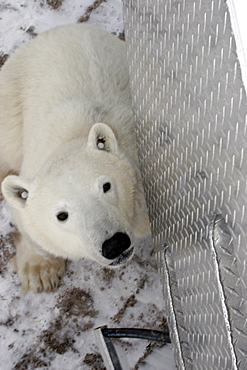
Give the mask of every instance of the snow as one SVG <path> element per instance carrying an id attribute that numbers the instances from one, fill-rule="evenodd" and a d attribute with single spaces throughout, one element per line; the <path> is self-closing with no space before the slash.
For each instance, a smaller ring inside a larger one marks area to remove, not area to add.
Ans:
<path id="1" fill-rule="evenodd" d="M 126 267 L 110 272 L 91 262 L 85 261 L 70 263 L 65 278 L 57 292 L 49 294 L 22 294 L 18 277 L 12 269 L 10 258 L 14 251 L 10 234 L 14 229 L 9 208 L 3 200 L 0 204 L 0 297 L 1 301 L 0 318 L 0 370 L 47 368 L 54 370 L 59 369 L 103 369 L 103 362 L 97 363 L 99 349 L 95 339 L 93 329 L 103 325 L 110 327 L 135 327 L 161 329 L 165 315 L 163 297 L 154 259 L 151 238 L 138 242 L 136 256 Z M 121 0 L 112 0 L 102 1 L 100 5 L 92 10 L 87 9 L 94 4 L 93 0 L 66 0 L 55 10 L 44 0 L 0 0 L 0 54 L 10 54 L 23 43 L 40 33 L 58 25 L 77 22 L 81 17 L 88 17 L 87 23 L 94 25 L 117 35 L 123 31 L 122 6 Z M 233 28 L 235 34 L 244 81 L 246 87 L 247 55 L 244 10 L 247 5 L 247 0 L 228 0 Z M 155 347 L 145 359 L 146 364 L 139 364 L 139 369 L 175 369 L 171 344 L 161 348 Z M 149 346 L 149 341 L 133 340 L 128 339 L 116 344 L 118 351 L 123 353 L 132 369 L 138 360 Z M 90 358 L 89 354 L 93 356 L 92 362 L 84 360 Z"/>
<path id="2" fill-rule="evenodd" d="M 164 302 L 158 274 L 157 274 L 151 238 L 144 240 L 137 244 L 137 253 L 128 265 L 118 270 L 106 270 L 92 262 L 84 261 L 69 263 L 66 276 L 57 292 L 48 294 L 22 294 L 19 280 L 11 266 L 10 258 L 14 251 L 9 233 L 14 230 L 9 209 L 5 202 L 0 202 L 0 232 L 1 236 L 0 267 L 0 297 L 1 301 L 0 320 L 0 370 L 21 369 L 103 369 L 103 365 L 98 358 L 99 349 L 95 340 L 93 329 L 103 325 L 110 327 L 135 327 L 159 329 L 164 328 Z M 55 10 L 44 0 L 2 0 L 0 4 L 0 54 L 10 54 L 23 43 L 40 33 L 58 25 L 77 22 L 80 17 L 87 15 L 89 23 L 118 35 L 123 30 L 122 5 L 120 0 L 112 0 L 102 1 L 98 7 L 89 11 L 88 7 L 94 4 L 92 0 L 64 0 L 61 6 Z M 175 369 L 171 344 L 161 348 L 155 346 L 145 360 L 146 365 L 141 363 L 135 368 L 144 369 Z M 148 341 L 134 340 L 129 339 L 115 344 L 124 353 L 131 368 L 137 364 L 138 360 L 150 346 Z"/>
<path id="3" fill-rule="evenodd" d="M 71 23 L 76 23 L 86 12 L 89 6 L 93 4 L 93 0 L 64 0 L 61 5 L 57 10 L 53 10 L 44 0 L 2 0 L 0 4 L 0 39 L 1 51 L 7 54 L 11 53 L 24 42 L 30 40 L 30 35 L 27 31 L 30 27 L 34 27 L 34 31 L 38 34 L 59 25 Z M 122 5 L 120 0 L 110 0 L 101 4 L 99 8 L 92 12 L 90 17 L 87 23 L 100 27 L 109 32 L 114 32 L 119 33 L 120 30 L 123 30 Z"/>

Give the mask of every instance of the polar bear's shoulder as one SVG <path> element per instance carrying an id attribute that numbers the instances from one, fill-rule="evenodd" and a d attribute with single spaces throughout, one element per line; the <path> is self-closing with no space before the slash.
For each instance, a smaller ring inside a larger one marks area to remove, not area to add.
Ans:
<path id="1" fill-rule="evenodd" d="M 0 74 L 0 101 L 1 113 L 0 136 L 5 138 L 5 142 L 0 142 L 0 150 L 5 161 L 18 172 L 22 162 L 27 161 L 30 169 L 30 161 L 37 163 L 37 159 L 32 153 L 36 153 L 42 162 L 45 158 L 44 151 L 45 144 L 47 154 L 57 146 L 62 144 L 75 136 L 87 134 L 91 125 L 97 122 L 106 122 L 110 125 L 125 147 L 132 154 L 133 150 L 132 136 L 133 126 L 127 63 L 125 63 L 126 54 L 125 43 L 114 36 L 100 29 L 82 24 L 76 24 L 56 27 L 38 36 L 34 39 L 20 47 L 9 59 L 4 66 Z M 52 139 L 56 132 L 56 143 Z M 10 144 L 6 149 L 6 139 Z"/>
<path id="2" fill-rule="evenodd" d="M 51 62 L 59 60 L 60 64 L 64 64 L 69 56 L 70 62 L 73 56 L 78 60 L 78 55 L 82 55 L 85 59 L 88 55 L 90 58 L 95 57 L 97 58 L 104 49 L 103 59 L 112 58 L 112 54 L 120 55 L 125 53 L 125 47 L 124 42 L 120 41 L 118 38 L 99 28 L 83 24 L 73 24 L 69 25 L 58 26 L 47 31 L 39 35 L 35 38 L 24 44 L 11 56 L 10 61 L 14 63 L 14 59 L 18 59 L 19 64 L 21 59 L 25 59 L 25 63 L 36 62 L 41 58 L 40 65 L 44 56 L 49 56 Z M 62 55 L 63 59 L 59 59 Z"/>

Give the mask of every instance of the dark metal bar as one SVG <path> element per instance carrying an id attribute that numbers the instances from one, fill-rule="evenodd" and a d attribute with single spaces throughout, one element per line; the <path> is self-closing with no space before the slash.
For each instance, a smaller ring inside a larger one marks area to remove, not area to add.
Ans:
<path id="1" fill-rule="evenodd" d="M 154 330 L 135 328 L 111 328 L 103 327 L 102 329 L 102 333 L 104 337 L 113 338 L 133 338 L 151 340 L 166 343 L 171 343 L 171 341 L 168 333 L 160 331 Z"/>

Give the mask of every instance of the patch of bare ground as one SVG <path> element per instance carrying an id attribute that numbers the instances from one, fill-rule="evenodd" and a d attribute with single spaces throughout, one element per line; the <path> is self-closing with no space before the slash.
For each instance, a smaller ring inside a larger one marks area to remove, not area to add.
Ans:
<path id="1" fill-rule="evenodd" d="M 33 38 L 37 36 L 38 35 L 35 31 L 35 27 L 33 26 L 31 26 L 27 29 L 26 29 L 22 27 L 20 27 L 20 29 L 28 34 Z"/>
<path id="2" fill-rule="evenodd" d="M 19 362 L 15 364 L 14 370 L 29 370 L 43 367 L 47 367 L 50 365 L 50 361 L 46 362 L 30 353 L 26 354 L 24 354 Z"/>
<path id="3" fill-rule="evenodd" d="M 61 337 L 59 337 L 57 332 L 53 330 L 47 330 L 43 332 L 43 333 L 40 337 L 41 340 L 43 340 L 46 349 L 50 350 L 51 352 L 55 352 L 59 354 L 64 354 L 68 349 L 72 347 L 75 340 L 69 336 L 65 335 Z"/>
<path id="4" fill-rule="evenodd" d="M 118 38 L 123 41 L 125 41 L 125 32 L 124 31 L 120 33 L 119 32 Z"/>
<path id="5" fill-rule="evenodd" d="M 123 306 L 115 316 L 114 314 L 113 321 L 118 323 L 121 322 L 122 319 L 125 312 L 128 307 L 133 307 L 137 302 L 135 295 L 133 294 L 124 302 Z"/>
<path id="6" fill-rule="evenodd" d="M 103 268 L 102 271 L 103 276 L 102 277 L 105 282 L 110 283 L 112 282 L 113 278 L 114 278 L 116 273 L 115 270 L 107 268 Z"/>
<path id="7" fill-rule="evenodd" d="M 58 306 L 60 310 L 61 314 L 65 314 L 67 316 L 83 316 L 96 317 L 99 311 L 95 311 L 93 299 L 90 293 L 83 290 L 75 287 L 66 291 L 63 295 L 59 297 L 58 302 Z"/>
<path id="8" fill-rule="evenodd" d="M 143 356 L 140 357 L 134 367 L 133 370 L 137 370 L 139 369 L 139 365 L 145 365 L 146 362 L 145 361 L 148 356 L 153 352 L 155 348 L 161 348 L 166 344 L 164 343 L 156 342 L 152 342 L 147 345 L 145 350 Z"/>
<path id="9" fill-rule="evenodd" d="M 63 0 L 46 0 L 46 3 L 50 6 L 55 10 L 57 10 L 62 4 Z"/>
<path id="10" fill-rule="evenodd" d="M 82 16 L 78 19 L 78 23 L 86 22 L 88 21 L 90 17 L 92 12 L 96 9 L 104 2 L 106 2 L 106 0 L 96 0 L 92 5 L 88 7 L 84 15 Z"/>
<path id="11" fill-rule="evenodd" d="M 27 33 L 32 37 L 36 37 L 37 35 L 37 33 L 35 31 L 35 27 L 34 26 L 30 26 L 26 31 L 26 33 Z"/>
<path id="12" fill-rule="evenodd" d="M 10 56 L 8 54 L 0 53 L 0 69 L 2 67 L 8 58 Z"/>
<path id="13" fill-rule="evenodd" d="M 94 324 L 94 319 L 98 313 L 94 308 L 94 303 L 91 294 L 79 288 L 74 287 L 66 290 L 59 295 L 56 306 L 59 310 L 59 312 L 55 320 L 52 321 L 47 329 L 40 333 L 37 344 L 28 349 L 16 364 L 14 369 L 23 370 L 31 370 L 40 367 L 49 367 L 56 354 L 62 355 L 69 351 L 78 352 L 74 345 L 76 338 L 80 336 L 82 332 L 84 332 L 92 328 Z M 91 357 L 89 353 L 85 358 L 89 365 L 90 364 L 90 357 L 92 360 L 93 367 L 88 365 L 88 369 L 102 370 L 104 369 L 102 360 L 95 355 Z M 8 322 L 4 323 L 6 325 L 13 325 L 14 321 L 14 318 L 9 318 Z M 93 359 L 96 361 L 94 365 Z"/>
<path id="14" fill-rule="evenodd" d="M 68 330 L 64 333 L 62 333 L 62 329 L 66 327 L 66 323 L 61 321 L 62 320 L 58 320 L 54 323 L 51 323 L 48 329 L 43 331 L 39 336 L 37 344 L 32 346 L 20 359 L 15 365 L 14 369 L 23 370 L 30 370 L 42 367 L 49 367 L 56 354 L 63 355 L 69 350 L 76 352 L 75 348 L 73 346 L 75 342 L 74 335 L 69 335 Z"/>
<path id="15" fill-rule="evenodd" d="M 9 235 L 6 237 L 0 236 L 0 276 L 4 276 L 8 268 L 8 265 L 11 259 L 14 255 L 15 253 L 15 249 L 13 245 L 13 239 L 11 235 Z"/>
<path id="16" fill-rule="evenodd" d="M 83 362 L 88 366 L 88 369 L 95 370 L 106 370 L 106 368 L 104 366 L 103 360 L 101 355 L 98 353 L 87 353 L 84 358 Z"/>

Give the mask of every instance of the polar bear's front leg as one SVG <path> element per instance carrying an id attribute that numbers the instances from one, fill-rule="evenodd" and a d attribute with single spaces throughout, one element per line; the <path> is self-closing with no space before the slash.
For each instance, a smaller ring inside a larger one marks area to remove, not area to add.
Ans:
<path id="1" fill-rule="evenodd" d="M 36 293 L 55 291 L 58 287 L 61 279 L 65 273 L 66 261 L 61 258 L 53 256 L 45 252 L 39 253 L 39 248 L 26 236 L 19 234 L 15 237 L 16 255 L 13 260 L 14 267 L 19 276 L 22 284 L 22 288 L 24 292 L 31 290 Z"/>

